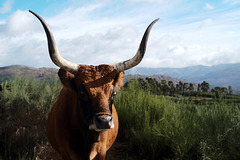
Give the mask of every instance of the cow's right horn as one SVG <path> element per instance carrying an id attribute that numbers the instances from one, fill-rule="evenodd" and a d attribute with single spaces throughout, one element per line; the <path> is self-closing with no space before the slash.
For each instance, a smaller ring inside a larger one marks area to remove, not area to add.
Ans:
<path id="1" fill-rule="evenodd" d="M 43 26 L 44 29 L 47 37 L 48 42 L 48 46 L 49 52 L 51 58 L 54 63 L 55 64 L 65 70 L 70 72 L 71 73 L 76 74 L 78 69 L 78 65 L 69 61 L 68 61 L 61 57 L 56 46 L 54 38 L 47 24 L 43 19 L 42 17 L 30 10 L 28 11 L 30 12 L 38 18 Z"/>
<path id="2" fill-rule="evenodd" d="M 159 19 L 159 18 L 155 20 L 149 25 L 144 34 L 138 50 L 135 56 L 132 58 L 128 60 L 118 63 L 114 65 L 113 65 L 115 70 L 118 72 L 121 72 L 131 68 L 139 64 L 143 58 L 144 55 L 146 50 L 147 42 L 149 35 L 150 32 L 152 27 Z"/>

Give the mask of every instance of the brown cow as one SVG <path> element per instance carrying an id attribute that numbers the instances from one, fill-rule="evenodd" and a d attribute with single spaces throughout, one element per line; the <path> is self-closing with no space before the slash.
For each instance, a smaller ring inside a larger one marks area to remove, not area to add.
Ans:
<path id="1" fill-rule="evenodd" d="M 140 63 L 145 53 L 148 36 L 153 25 L 158 19 L 157 19 L 150 24 L 146 30 L 136 55 L 132 59 L 113 65 L 101 65 L 97 66 L 87 65 L 78 65 L 63 59 L 59 54 L 54 39 L 50 30 L 45 21 L 38 15 L 31 11 L 29 11 L 39 19 L 43 26 L 47 36 L 49 52 L 51 58 L 54 63 L 61 68 L 58 73 L 60 79 L 63 85 L 61 92 L 57 101 L 49 113 L 46 130 L 48 139 L 54 149 L 60 153 L 64 160 L 93 160 L 91 159 L 100 160 L 105 160 L 106 152 L 111 146 L 115 140 L 118 132 L 118 116 L 115 108 L 113 104 L 114 97 L 116 93 L 115 90 L 119 90 L 122 84 L 123 75 L 123 71 L 133 67 Z"/>

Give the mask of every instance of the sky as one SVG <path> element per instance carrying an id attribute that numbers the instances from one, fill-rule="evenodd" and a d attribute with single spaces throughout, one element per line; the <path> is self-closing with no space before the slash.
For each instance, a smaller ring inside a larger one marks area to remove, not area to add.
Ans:
<path id="1" fill-rule="evenodd" d="M 178 68 L 196 65 L 203 65 L 210 66 L 219 64 L 240 63 L 240 0 L 150 0 L 90 0 L 86 1 L 82 0 L 0 0 L 0 67 L 11 65 L 24 65 L 37 68 L 42 67 L 56 67 L 51 61 L 48 53 L 46 37 L 43 29 L 37 18 L 27 11 L 31 10 L 43 17 L 50 27 L 55 39 L 59 51 L 62 57 L 69 61 L 79 64 L 99 65 L 102 64 L 114 64 L 128 59 L 133 57 L 137 50 L 144 32 L 148 25 L 156 18 L 161 18 L 153 27 L 151 31 L 145 56 L 138 67 L 149 67 L 154 68 L 163 67 Z"/>

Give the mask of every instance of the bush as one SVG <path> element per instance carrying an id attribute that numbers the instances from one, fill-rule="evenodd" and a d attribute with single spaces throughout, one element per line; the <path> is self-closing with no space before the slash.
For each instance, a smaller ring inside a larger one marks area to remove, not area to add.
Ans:
<path id="1" fill-rule="evenodd" d="M 188 97 L 179 97 L 181 98 L 154 95 L 149 91 L 147 87 L 141 89 L 141 81 L 137 80 L 131 80 L 117 95 L 114 103 L 117 109 L 119 117 L 120 125 L 118 140 L 127 142 L 130 152 L 128 156 L 132 158 L 138 156 L 136 159 L 156 159 L 189 160 L 193 159 L 230 160 L 240 159 L 240 107 L 238 97 L 230 97 L 226 100 L 215 100 L 210 102 L 203 98 L 206 102 L 202 102 L 202 100 L 198 103 Z M 57 80 L 53 81 L 49 84 L 45 81 L 40 82 L 30 79 L 16 79 L 10 83 L 3 85 L 3 90 L 0 94 L 0 104 L 1 108 L 0 117 L 0 159 L 34 159 L 37 146 L 45 146 L 46 141 L 45 130 L 46 115 L 58 96 L 61 86 Z"/>
<path id="2" fill-rule="evenodd" d="M 145 156 L 147 155 L 151 155 L 157 152 L 159 148 L 163 148 L 162 143 L 158 142 L 156 136 L 152 133 L 152 129 L 157 122 L 161 119 L 162 115 L 164 112 L 162 106 L 165 100 L 163 96 L 162 97 L 152 96 L 147 90 L 146 92 L 138 87 L 137 88 L 138 83 L 136 80 L 135 82 L 133 82 L 137 84 L 131 85 L 119 92 L 115 102 L 119 116 L 120 123 L 120 127 L 118 139 L 124 140 L 128 141 L 131 147 L 137 149 L 134 151 L 141 155 Z"/>
<path id="3" fill-rule="evenodd" d="M 46 141 L 45 130 L 46 117 L 48 112 L 50 108 L 56 100 L 59 92 L 60 86 L 57 80 L 53 81 L 49 84 L 46 83 L 46 81 L 37 81 L 32 79 L 22 78 L 21 79 L 15 78 L 13 81 L 9 82 L 11 87 L 7 89 L 3 87 L 3 90 L 0 94 L 0 106 L 3 108 L 4 112 L 1 117 L 0 126 L 0 159 L 32 159 L 34 155 L 34 149 L 37 145 L 42 143 Z"/>
<path id="4" fill-rule="evenodd" d="M 238 134 L 240 131 L 240 105 L 234 103 L 230 105 L 223 102 L 196 104 L 192 101 L 181 98 L 176 101 L 175 102 L 168 97 L 151 95 L 149 91 L 138 88 L 138 81 L 132 81 L 128 86 L 118 93 L 115 103 L 118 111 L 120 123 L 119 139 L 127 141 L 132 151 L 133 152 L 143 159 L 215 159 L 239 159 L 240 157 L 238 150 L 240 150 L 240 135 Z"/>

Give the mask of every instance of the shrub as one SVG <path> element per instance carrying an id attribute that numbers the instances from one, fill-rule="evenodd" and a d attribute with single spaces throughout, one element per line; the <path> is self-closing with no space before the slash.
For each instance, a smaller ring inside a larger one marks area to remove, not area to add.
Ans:
<path id="1" fill-rule="evenodd" d="M 115 105 L 117 106 L 117 110 L 119 115 L 120 127 L 118 138 L 122 140 L 128 141 L 130 146 L 140 157 L 156 159 L 159 158 L 159 151 L 164 151 L 168 155 L 170 151 L 163 141 L 165 139 L 159 139 L 153 131 L 157 124 L 162 118 L 165 111 L 167 102 L 164 96 L 155 96 L 151 95 L 149 91 L 141 89 L 137 86 L 139 85 L 138 81 L 132 81 L 131 85 L 129 82 L 127 89 L 126 87 L 116 95 L 118 95 L 115 101 Z"/>
<path id="2" fill-rule="evenodd" d="M 8 89 L 4 89 L 0 94 L 0 104 L 5 112 L 2 115 L 0 123 L 0 159 L 22 159 L 20 158 L 28 159 L 32 159 L 34 155 L 34 147 L 46 141 L 45 130 L 46 117 L 49 110 L 55 101 L 57 96 L 59 92 L 60 86 L 57 80 L 53 81 L 48 84 L 44 81 L 37 81 L 32 79 L 22 78 L 16 78 L 11 82 L 11 87 Z"/>
<path id="3" fill-rule="evenodd" d="M 118 93 L 115 103 L 116 104 L 119 116 L 120 124 L 119 138 L 128 142 L 131 149 L 135 154 L 139 155 L 139 158 L 146 159 L 219 159 L 225 160 L 232 159 L 239 159 L 240 155 L 238 151 L 240 150 L 240 105 L 235 103 L 230 104 L 223 101 L 218 102 L 214 101 L 210 103 L 201 103 L 197 104 L 190 100 L 184 98 L 180 98 L 174 101 L 168 97 L 152 95 L 148 90 L 144 90 L 139 87 L 138 81 L 132 81 L 128 86 Z"/>
<path id="4" fill-rule="evenodd" d="M 154 95 L 147 88 L 139 87 L 143 84 L 138 80 L 131 80 L 117 95 L 114 103 L 117 109 L 119 117 L 120 125 L 118 140 L 127 142 L 132 155 L 127 155 L 133 160 L 136 154 L 138 159 L 170 159 L 174 160 L 207 159 L 234 160 L 240 159 L 240 110 L 239 97 L 230 96 L 227 100 L 220 99 L 216 100 L 200 99 L 199 103 L 188 97 L 171 97 Z M 49 84 L 45 81 L 39 82 L 32 79 L 16 79 L 10 83 L 4 85 L 3 90 L 0 94 L 0 103 L 3 113 L 0 112 L 0 159 L 33 159 L 35 155 L 36 146 L 46 143 L 45 128 L 46 117 L 49 110 L 55 101 L 59 93 L 60 85 L 57 80 L 53 81 Z"/>

